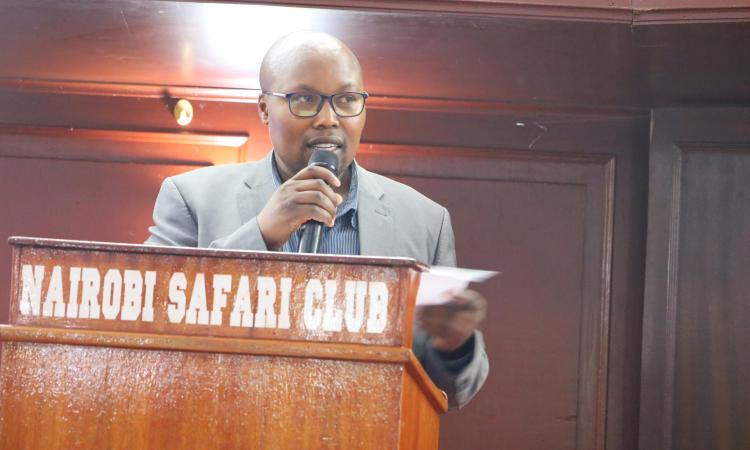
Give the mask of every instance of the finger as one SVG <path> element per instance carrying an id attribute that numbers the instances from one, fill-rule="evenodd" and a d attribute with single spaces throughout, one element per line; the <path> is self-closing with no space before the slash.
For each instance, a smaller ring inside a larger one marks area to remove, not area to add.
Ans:
<path id="1" fill-rule="evenodd" d="M 304 192 L 299 192 L 294 195 L 293 200 L 297 205 L 315 205 L 324 209 L 329 213 L 331 217 L 335 217 L 336 213 L 336 206 L 328 196 L 319 191 L 302 191 Z"/>
<path id="2" fill-rule="evenodd" d="M 292 189 L 296 192 L 315 191 L 320 192 L 326 195 L 334 205 L 339 205 L 343 200 L 341 196 L 334 192 L 332 188 L 321 179 L 310 179 L 306 180 L 297 181 L 290 183 L 288 187 Z"/>
<path id="3" fill-rule="evenodd" d="M 468 310 L 456 311 L 444 308 L 434 307 L 430 310 L 421 312 L 418 317 L 420 324 L 424 329 L 437 330 L 445 329 L 447 327 L 463 330 L 472 329 L 476 329 L 484 318 L 485 315 L 483 310 Z"/>
<path id="4" fill-rule="evenodd" d="M 341 183 L 337 176 L 332 172 L 324 167 L 316 166 L 308 166 L 289 179 L 299 180 L 316 179 L 320 179 L 333 186 L 339 187 Z"/>
<path id="5" fill-rule="evenodd" d="M 460 314 L 447 316 L 431 316 L 425 317 L 420 320 L 420 324 L 425 328 L 436 329 L 474 329 L 479 323 L 479 316 L 475 313 L 464 313 Z"/>
<path id="6" fill-rule="evenodd" d="M 487 302 L 485 297 L 479 292 L 471 290 L 465 290 L 460 292 L 449 302 L 444 305 L 457 310 L 468 310 L 466 309 L 481 311 L 486 311 L 487 307 Z"/>
<path id="7" fill-rule="evenodd" d="M 454 299 L 442 305 L 441 306 L 445 309 L 452 312 L 456 313 L 462 311 L 471 311 L 478 310 L 479 305 L 473 302 L 462 299 L 454 298 Z"/>
<path id="8" fill-rule="evenodd" d="M 433 347 L 444 350 L 450 350 L 456 348 L 474 333 L 474 328 L 456 326 L 452 323 L 445 323 L 441 325 L 433 325 L 423 330 L 430 336 Z"/>
<path id="9" fill-rule="evenodd" d="M 300 205 L 301 212 L 303 213 L 304 220 L 301 222 L 303 223 L 310 219 L 315 220 L 319 222 L 327 224 L 329 226 L 333 226 L 334 222 L 335 215 L 331 215 L 327 210 L 319 206 L 311 204 L 307 204 L 305 205 Z"/>
<path id="10" fill-rule="evenodd" d="M 459 292 L 455 295 L 455 299 L 467 302 L 478 303 L 485 303 L 486 299 L 480 292 L 470 289 L 466 289 Z"/>

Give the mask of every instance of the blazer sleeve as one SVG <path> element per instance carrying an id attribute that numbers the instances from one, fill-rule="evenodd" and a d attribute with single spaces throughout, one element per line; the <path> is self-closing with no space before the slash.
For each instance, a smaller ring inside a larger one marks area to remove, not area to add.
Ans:
<path id="1" fill-rule="evenodd" d="M 153 213 L 154 226 L 149 227 L 150 237 L 146 240 L 146 244 L 170 246 L 197 247 L 198 243 L 198 229 L 197 222 L 187 206 L 183 197 L 173 180 L 171 177 L 164 180 L 156 200 Z"/>
<path id="2" fill-rule="evenodd" d="M 476 394 L 485 382 L 489 371 L 489 364 L 482 334 L 477 330 L 474 335 L 474 348 L 468 364 L 460 372 L 456 373 L 449 370 L 443 357 L 432 347 L 429 337 L 421 329 L 415 329 L 413 347 L 416 355 L 429 375 L 436 385 L 447 393 L 450 409 L 459 409 L 466 405 Z M 456 266 L 456 261 L 454 236 L 448 211 L 444 209 L 441 228 L 432 265 Z"/>
<path id="3" fill-rule="evenodd" d="M 227 236 L 213 241 L 209 244 L 209 248 L 224 249 L 234 249 L 258 251 L 267 251 L 268 249 L 260 231 L 256 216 L 238 228 L 233 232 Z"/>
<path id="4" fill-rule="evenodd" d="M 171 177 L 165 179 L 162 185 L 155 204 L 153 215 L 154 225 L 149 228 L 151 235 L 147 240 L 146 244 L 173 246 L 196 247 L 205 246 L 209 248 L 266 251 L 267 247 L 260 231 L 256 216 L 249 220 L 229 234 L 209 242 L 201 243 L 199 238 L 198 221 L 188 205 L 177 183 Z"/>

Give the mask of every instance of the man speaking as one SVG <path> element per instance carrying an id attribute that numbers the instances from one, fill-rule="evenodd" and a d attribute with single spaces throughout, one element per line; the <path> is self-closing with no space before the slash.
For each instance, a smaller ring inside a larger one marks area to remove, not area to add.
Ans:
<path id="1" fill-rule="evenodd" d="M 454 235 L 447 210 L 409 187 L 365 170 L 354 161 L 365 121 L 367 94 L 364 90 L 361 67 L 353 52 L 336 38 L 323 33 L 297 32 L 286 36 L 275 43 L 264 56 L 260 71 L 261 95 L 258 102 L 259 119 L 269 128 L 273 149 L 262 161 L 204 168 L 169 178 L 164 181 L 155 204 L 149 244 L 251 250 L 297 252 L 303 232 L 299 229 L 310 220 L 324 224 L 319 243 L 319 253 L 354 255 L 410 257 L 436 265 L 455 265 Z M 481 334 L 476 328 L 485 316 L 486 300 L 476 292 L 466 290 L 447 305 L 422 308 L 414 335 L 414 352 L 436 385 L 447 392 L 451 408 L 463 407 L 476 393 L 486 378 L 489 367 Z M 336 173 L 321 165 L 308 164 L 314 152 L 332 152 Z"/>

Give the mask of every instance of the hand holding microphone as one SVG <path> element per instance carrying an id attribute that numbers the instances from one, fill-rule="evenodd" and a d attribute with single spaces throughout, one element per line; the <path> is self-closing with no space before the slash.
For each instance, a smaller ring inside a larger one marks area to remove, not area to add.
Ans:
<path id="1" fill-rule="evenodd" d="M 266 205 L 257 217 L 259 228 L 269 250 L 278 250 L 296 230 L 309 221 L 316 221 L 320 230 L 311 232 L 314 234 L 322 232 L 322 225 L 333 226 L 337 207 L 343 200 L 341 196 L 335 193 L 332 187 L 338 187 L 342 184 L 335 174 L 338 170 L 338 157 L 330 151 L 318 150 L 311 156 L 309 165 L 282 184 L 273 194 Z M 303 241 L 305 235 L 309 232 L 303 232 Z M 314 225 L 307 229 L 314 230 Z"/>
<path id="2" fill-rule="evenodd" d="M 298 253 L 318 253 L 319 248 L 322 235 L 323 225 L 321 222 L 314 219 L 309 219 L 302 227 L 302 233 L 299 244 Z M 322 167 L 328 170 L 335 175 L 338 171 L 338 166 L 339 162 L 337 156 L 330 151 L 316 150 L 311 156 L 308 167 L 313 166 Z M 334 212 L 334 220 L 335 218 L 335 210 Z"/>

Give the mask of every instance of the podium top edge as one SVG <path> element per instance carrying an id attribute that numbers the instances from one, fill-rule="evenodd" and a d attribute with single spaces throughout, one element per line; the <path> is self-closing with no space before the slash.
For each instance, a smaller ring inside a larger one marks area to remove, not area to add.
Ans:
<path id="1" fill-rule="evenodd" d="M 7 241 L 10 246 L 19 247 L 42 247 L 59 249 L 122 252 L 148 254 L 246 259 L 255 259 L 275 261 L 283 261 L 307 263 L 313 262 L 318 263 L 346 264 L 409 267 L 419 271 L 426 271 L 430 267 L 425 263 L 412 258 L 402 257 L 361 256 L 319 254 L 308 254 L 262 251 L 257 251 L 226 249 L 215 249 L 120 243 L 43 238 L 19 236 L 10 236 Z"/>

